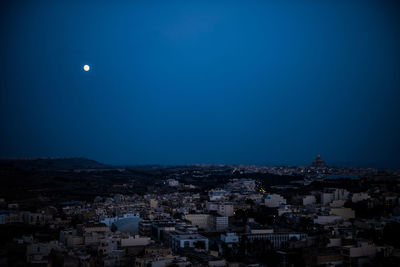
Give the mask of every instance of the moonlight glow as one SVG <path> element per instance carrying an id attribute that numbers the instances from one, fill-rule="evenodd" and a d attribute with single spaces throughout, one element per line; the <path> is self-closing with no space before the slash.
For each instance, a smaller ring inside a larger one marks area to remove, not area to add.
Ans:
<path id="1" fill-rule="evenodd" d="M 84 65 L 83 67 L 84 71 L 89 71 L 90 70 L 90 66 L 88 65 Z"/>

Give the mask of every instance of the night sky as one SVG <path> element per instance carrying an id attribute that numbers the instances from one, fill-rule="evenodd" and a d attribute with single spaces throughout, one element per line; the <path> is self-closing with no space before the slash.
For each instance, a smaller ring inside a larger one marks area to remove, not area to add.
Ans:
<path id="1" fill-rule="evenodd" d="M 266 1 L 89 1 L 1 1 L 0 8 L 0 157 L 60 157 L 81 156 L 112 164 L 155 164 L 232 163 L 278 165 L 309 165 L 319 152 L 328 165 L 351 165 L 400 168 L 400 5 L 394 1 L 278 1 L 274 5 Z M 83 71 L 84 64 L 90 65 L 91 71 Z"/>

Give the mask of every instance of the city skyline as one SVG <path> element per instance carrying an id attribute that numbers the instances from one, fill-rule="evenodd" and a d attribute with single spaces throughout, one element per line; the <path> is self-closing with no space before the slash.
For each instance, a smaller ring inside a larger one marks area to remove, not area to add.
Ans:
<path id="1" fill-rule="evenodd" d="M 4 0 L 0 5 L 0 266 L 145 267 L 400 267 L 400 1 L 364 0 L 207 1 L 185 0 L 108 1 L 100 0 Z"/>
<path id="2" fill-rule="evenodd" d="M 176 164 L 159 164 L 155 163 L 143 164 L 121 163 L 113 163 L 101 162 L 95 159 L 85 158 L 87 157 L 80 156 L 48 157 L 27 157 L 23 156 L 17 157 L 8 157 L 0 158 L 0 161 L 19 161 L 24 162 L 46 160 L 82 160 L 86 161 L 87 160 L 95 162 L 102 165 L 112 167 L 112 168 L 120 166 L 120 167 L 139 166 L 183 166 L 200 165 L 208 166 L 206 165 L 238 166 L 242 165 L 245 166 L 275 167 L 309 167 L 314 166 L 315 161 L 321 159 L 324 166 L 329 167 L 361 168 L 368 169 L 366 168 L 395 170 L 399 168 L 394 168 L 382 166 L 374 166 L 374 164 L 363 162 L 331 162 L 328 164 L 323 160 L 321 155 L 319 153 L 314 160 L 309 160 L 302 164 L 289 164 L 291 163 L 283 164 L 270 164 L 262 163 L 264 164 L 248 163 L 198 163 Z"/>

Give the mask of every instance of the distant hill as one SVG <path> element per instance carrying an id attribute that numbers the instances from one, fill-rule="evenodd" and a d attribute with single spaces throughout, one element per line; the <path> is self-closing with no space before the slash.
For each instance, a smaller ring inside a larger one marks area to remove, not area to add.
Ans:
<path id="1" fill-rule="evenodd" d="M 85 158 L 75 157 L 70 158 L 46 158 L 24 159 L 0 159 L 0 168 L 4 170 L 5 169 L 10 169 L 33 170 L 52 171 L 56 171 L 80 169 L 99 169 L 110 168 L 110 166 L 100 163 L 96 161 Z"/>

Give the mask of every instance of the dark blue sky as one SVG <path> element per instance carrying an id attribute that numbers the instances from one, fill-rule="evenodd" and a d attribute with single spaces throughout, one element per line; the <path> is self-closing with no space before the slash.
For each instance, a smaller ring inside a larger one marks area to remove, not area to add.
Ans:
<path id="1" fill-rule="evenodd" d="M 0 121 L 0 157 L 82 156 L 113 164 L 153 164 L 227 163 L 270 164 L 309 164 L 319 152 L 328 164 L 350 163 L 383 167 L 400 167 L 400 7 L 395 1 L 278 1 L 274 4 L 264 1 L 129 1 L 125 2 L 115 1 L 2 1 L 0 8 L 0 74 Z M 88 73 L 82 70 L 84 63 L 92 67 Z"/>

